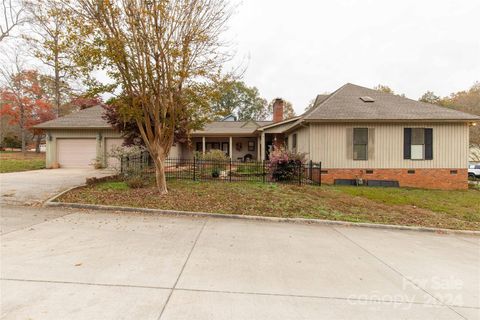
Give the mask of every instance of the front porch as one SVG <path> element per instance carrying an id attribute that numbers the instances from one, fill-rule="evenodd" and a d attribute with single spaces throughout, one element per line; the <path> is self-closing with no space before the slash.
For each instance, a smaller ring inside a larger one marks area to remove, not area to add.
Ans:
<path id="1" fill-rule="evenodd" d="M 225 154 L 228 157 L 235 161 L 240 161 L 244 162 L 251 161 L 260 161 L 268 159 L 274 145 L 281 145 L 285 142 L 283 134 L 277 134 L 261 133 L 260 135 L 240 136 L 196 136 L 192 137 L 190 147 L 185 145 L 182 154 L 183 158 L 188 159 L 193 158 L 195 152 L 207 153 L 211 150 L 222 150 Z"/>
<path id="2" fill-rule="evenodd" d="M 211 150 L 222 150 L 226 156 L 236 161 L 240 161 L 244 162 L 249 161 L 257 161 L 261 159 L 261 155 L 260 148 L 261 142 L 258 136 L 204 136 L 200 137 L 193 137 L 191 140 L 191 145 L 189 149 L 184 152 L 184 157 L 189 159 L 193 157 L 195 152 L 207 153 Z"/>

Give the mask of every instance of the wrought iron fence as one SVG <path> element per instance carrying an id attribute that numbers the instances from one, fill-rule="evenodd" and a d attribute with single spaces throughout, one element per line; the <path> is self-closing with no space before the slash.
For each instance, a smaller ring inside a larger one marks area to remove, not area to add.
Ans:
<path id="1" fill-rule="evenodd" d="M 282 183 L 303 185 L 304 184 L 321 185 L 321 163 L 309 161 L 305 163 L 291 161 L 287 162 L 273 164 L 268 161 L 250 161 L 246 162 L 228 159 L 224 160 L 205 160 L 200 158 L 186 159 L 181 159 L 169 158 L 164 161 L 166 179 L 175 179 L 199 181 L 207 181 L 230 182 L 245 181 L 269 183 Z M 141 154 L 122 157 L 121 164 L 121 174 L 125 176 L 153 176 L 155 172 L 155 167 L 153 161 L 147 152 Z"/>

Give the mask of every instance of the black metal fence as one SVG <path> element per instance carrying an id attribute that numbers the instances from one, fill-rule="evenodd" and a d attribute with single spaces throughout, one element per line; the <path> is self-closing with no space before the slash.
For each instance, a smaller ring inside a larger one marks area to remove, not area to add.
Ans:
<path id="1" fill-rule="evenodd" d="M 302 185 L 304 184 L 321 185 L 321 163 L 317 163 L 310 161 L 303 163 L 293 161 L 273 164 L 268 161 L 254 161 L 244 162 L 237 160 L 225 159 L 227 160 L 206 160 L 198 158 L 188 159 L 177 159 L 169 158 L 164 161 L 166 178 L 197 181 L 209 181 L 230 182 L 245 181 L 269 183 L 273 182 Z M 121 163 L 121 174 L 125 176 L 153 176 L 155 172 L 153 161 L 147 152 L 137 155 L 123 157 Z"/>

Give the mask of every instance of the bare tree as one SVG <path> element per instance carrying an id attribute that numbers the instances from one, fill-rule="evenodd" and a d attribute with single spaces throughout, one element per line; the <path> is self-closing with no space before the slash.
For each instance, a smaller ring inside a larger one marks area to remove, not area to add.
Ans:
<path id="1" fill-rule="evenodd" d="M 53 79 L 54 104 L 57 117 L 61 115 L 61 106 L 68 101 L 72 94 L 71 86 L 69 82 L 74 76 L 78 76 L 76 67 L 72 60 L 70 51 L 71 45 L 68 36 L 67 28 L 68 26 L 67 21 L 64 16 L 65 12 L 65 6 L 61 1 L 55 0 L 24 0 L 25 9 L 30 19 L 30 33 L 24 37 L 32 49 L 34 55 L 45 65 L 51 70 Z"/>
<path id="2" fill-rule="evenodd" d="M 16 2 L 11 0 L 2 0 L 0 9 L 2 13 L 2 22 L 0 22 L 0 42 L 1 42 L 8 37 L 11 36 L 11 33 L 14 28 L 24 23 L 25 22 L 24 9 L 21 5 Z"/>
<path id="3" fill-rule="evenodd" d="M 188 131 L 209 110 L 206 103 L 211 93 L 212 85 L 220 76 L 222 65 L 228 57 L 223 50 L 224 44 L 220 38 L 231 12 L 225 0 L 177 0 L 173 1 L 153 0 L 121 0 L 117 1 L 77 0 L 70 5 L 70 22 L 79 39 L 73 42 L 77 45 L 77 61 L 80 65 L 87 66 L 92 70 L 102 67 L 108 72 L 109 76 L 119 84 L 122 94 L 117 100 L 120 112 L 125 118 L 134 119 L 147 148 L 155 163 L 157 187 L 162 195 L 167 193 L 164 162 L 174 141 L 175 132 L 180 127 Z"/>

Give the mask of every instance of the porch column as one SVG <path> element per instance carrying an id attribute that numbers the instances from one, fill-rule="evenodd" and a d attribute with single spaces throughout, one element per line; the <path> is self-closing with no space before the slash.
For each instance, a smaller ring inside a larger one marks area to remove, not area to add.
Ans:
<path id="1" fill-rule="evenodd" d="M 233 139 L 231 135 L 229 138 L 229 155 L 230 159 L 234 160 L 233 159 Z"/>
<path id="2" fill-rule="evenodd" d="M 259 161 L 261 158 L 261 138 L 259 137 L 257 137 L 257 160 Z"/>
<path id="3" fill-rule="evenodd" d="M 260 159 L 261 161 L 265 160 L 265 134 L 263 131 L 261 134 L 261 159 Z"/>
<path id="4" fill-rule="evenodd" d="M 202 138 L 202 154 L 205 154 L 206 144 L 206 140 L 204 135 Z"/>

